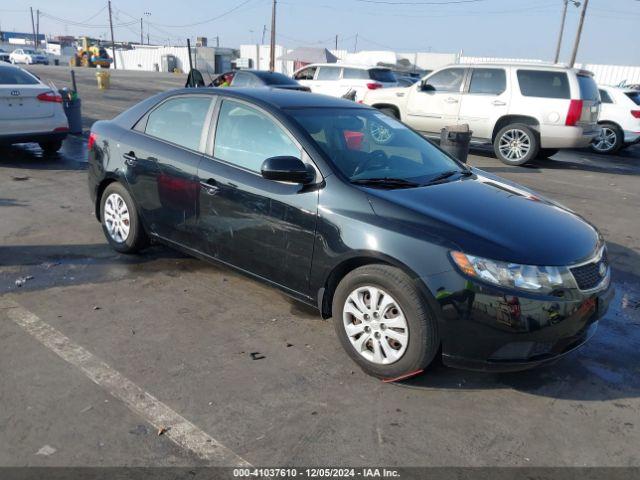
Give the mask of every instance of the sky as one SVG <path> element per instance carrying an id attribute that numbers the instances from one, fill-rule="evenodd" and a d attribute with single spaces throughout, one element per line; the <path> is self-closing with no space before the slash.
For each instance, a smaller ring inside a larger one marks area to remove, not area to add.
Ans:
<path id="1" fill-rule="evenodd" d="M 426 51 L 482 56 L 553 60 L 560 24 L 563 0 L 278 0 L 277 17 L 277 43 L 293 48 L 299 46 L 323 46 L 334 49 L 336 34 L 340 49 L 391 50 L 403 52 Z M 152 43 L 185 44 L 187 37 L 206 36 L 213 46 L 218 35 L 221 46 L 234 47 L 244 44 L 261 42 L 265 25 L 265 43 L 269 42 L 272 0 L 112 0 L 116 40 L 140 41 L 140 17 L 143 18 L 145 39 L 148 32 Z M 640 0 L 590 0 L 577 62 L 640 65 Z M 0 0 L 0 28 L 9 31 L 31 31 L 30 7 L 41 10 L 40 32 L 53 35 L 87 35 L 109 39 L 107 0 Z M 561 60 L 569 61 L 581 9 L 569 3 Z"/>

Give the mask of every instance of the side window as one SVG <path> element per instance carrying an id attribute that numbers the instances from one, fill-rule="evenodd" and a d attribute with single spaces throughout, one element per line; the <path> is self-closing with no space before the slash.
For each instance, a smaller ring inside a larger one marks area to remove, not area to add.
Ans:
<path id="1" fill-rule="evenodd" d="M 343 68 L 343 79 L 369 79 L 369 73 L 367 70 L 361 69 L 347 68 Z"/>
<path id="2" fill-rule="evenodd" d="M 235 101 L 225 100 L 220 110 L 216 130 L 214 150 L 214 157 L 227 162 L 255 172 L 260 172 L 262 164 L 266 159 L 275 156 L 290 156 L 301 157 L 301 152 L 284 130 L 275 123 L 270 117 L 256 109 Z"/>
<path id="3" fill-rule="evenodd" d="M 465 69 L 461 68 L 449 68 L 436 73 L 427 79 L 427 83 L 433 87 L 438 92 L 459 92 L 464 78 Z"/>
<path id="4" fill-rule="evenodd" d="M 469 89 L 469 93 L 482 94 L 489 94 L 498 95 L 502 93 L 506 90 L 506 75 L 504 69 L 474 68 L 472 74 Z"/>
<path id="5" fill-rule="evenodd" d="M 340 68 L 336 67 L 327 66 L 319 67 L 319 71 L 318 75 L 317 80 L 338 80 L 340 76 Z"/>
<path id="6" fill-rule="evenodd" d="M 253 87 L 257 86 L 257 82 L 255 78 L 252 74 L 245 72 L 239 72 L 235 74 L 233 79 L 232 86 L 237 87 Z"/>
<path id="7" fill-rule="evenodd" d="M 317 67 L 308 67 L 301 70 L 295 75 L 295 79 L 298 80 L 313 80 Z"/>
<path id="8" fill-rule="evenodd" d="M 174 98 L 163 103 L 149 114 L 146 126 L 145 133 L 149 135 L 189 149 L 199 151 L 202 131 L 212 99 L 208 96 L 199 95 Z"/>
<path id="9" fill-rule="evenodd" d="M 611 98 L 609 94 L 605 90 L 599 89 L 599 92 L 602 103 L 606 103 L 610 104 L 614 103 Z"/>
<path id="10" fill-rule="evenodd" d="M 521 93 L 525 96 L 549 98 L 562 99 L 570 99 L 570 89 L 567 75 L 565 72 L 557 71 L 527 70 L 517 70 L 517 76 Z"/>

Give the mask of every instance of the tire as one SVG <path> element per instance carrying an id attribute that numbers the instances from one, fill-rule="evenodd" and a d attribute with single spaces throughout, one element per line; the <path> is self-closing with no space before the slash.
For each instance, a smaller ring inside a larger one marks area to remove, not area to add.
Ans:
<path id="1" fill-rule="evenodd" d="M 615 124 L 608 122 L 606 122 L 599 125 L 602 129 L 602 134 L 591 143 L 590 147 L 594 152 L 602 154 L 613 154 L 619 151 L 624 146 L 624 134 L 620 128 L 620 127 Z"/>
<path id="2" fill-rule="evenodd" d="M 379 109 L 379 111 L 390 117 L 394 118 L 399 120 L 400 118 L 398 113 L 396 109 L 389 107 L 384 107 Z"/>
<path id="3" fill-rule="evenodd" d="M 55 154 L 55 153 L 59 151 L 62 146 L 62 140 L 55 140 L 57 141 L 52 141 L 39 143 L 40 148 L 42 149 L 45 155 Z"/>
<path id="4" fill-rule="evenodd" d="M 559 149 L 553 149 L 539 148 L 538 158 L 548 158 L 553 156 L 559 152 Z"/>
<path id="5" fill-rule="evenodd" d="M 103 231 L 109 243 L 113 249 L 121 253 L 130 254 L 135 253 L 149 245 L 149 239 L 142 225 L 134 202 L 130 194 L 122 184 L 115 182 L 106 187 L 100 199 L 100 217 Z"/>
<path id="6" fill-rule="evenodd" d="M 350 272 L 341 280 L 334 293 L 332 309 L 334 328 L 343 347 L 347 353 L 362 369 L 366 373 L 379 378 L 395 378 L 421 370 L 431 363 L 438 351 L 439 339 L 436 320 L 430 311 L 423 296 L 412 279 L 399 269 L 388 265 L 374 264 L 360 267 Z M 378 294 L 380 310 L 367 310 L 367 301 L 371 301 L 375 288 Z M 351 300 L 355 294 L 364 304 L 362 309 L 370 313 L 365 315 Z M 394 302 L 386 306 L 381 316 L 382 302 Z M 357 312 L 362 319 L 358 320 L 350 311 Z M 389 336 L 392 332 L 400 341 L 393 339 Z M 393 327 L 387 325 L 384 321 L 393 322 Z M 347 332 L 347 328 L 351 333 L 351 337 Z M 362 332 L 353 334 L 357 330 Z M 405 327 L 399 327 L 404 323 Z"/>
<path id="7" fill-rule="evenodd" d="M 538 156 L 539 148 L 539 143 L 537 135 L 531 127 L 524 124 L 515 123 L 503 127 L 497 134 L 493 142 L 495 155 L 502 162 L 508 165 L 516 166 L 525 164 Z M 510 145 L 513 141 L 513 150 L 510 151 Z"/>

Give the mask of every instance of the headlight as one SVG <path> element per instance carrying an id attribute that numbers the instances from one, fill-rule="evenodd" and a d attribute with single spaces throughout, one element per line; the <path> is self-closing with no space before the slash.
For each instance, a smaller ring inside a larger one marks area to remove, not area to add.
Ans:
<path id="1" fill-rule="evenodd" d="M 548 294 L 559 288 L 576 288 L 575 282 L 567 267 L 523 265 L 492 260 L 466 254 L 453 250 L 451 257 L 459 268 L 467 275 L 496 285 L 533 292 Z"/>

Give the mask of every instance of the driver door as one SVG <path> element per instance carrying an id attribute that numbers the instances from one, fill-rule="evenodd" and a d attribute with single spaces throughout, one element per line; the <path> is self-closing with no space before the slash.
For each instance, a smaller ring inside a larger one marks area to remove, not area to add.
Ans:
<path id="1" fill-rule="evenodd" d="M 255 106 L 238 100 L 224 99 L 218 110 L 214 141 L 198 168 L 200 187 L 198 197 L 199 250 L 213 257 L 298 292 L 307 293 L 314 241 L 319 190 L 313 187 L 264 179 L 260 172 L 264 159 L 275 156 L 294 156 L 305 161 L 306 155 L 292 135 L 273 117 Z"/>
<path id="2" fill-rule="evenodd" d="M 450 67 L 434 73 L 425 79 L 426 89 L 420 83 L 414 87 L 415 89 L 407 106 L 407 114 L 406 123 L 418 131 L 429 134 L 439 134 L 441 129 L 449 125 L 457 125 L 463 87 L 467 69 L 458 67 Z"/>

